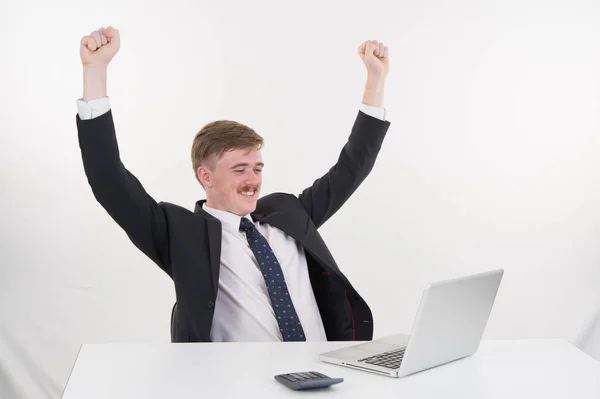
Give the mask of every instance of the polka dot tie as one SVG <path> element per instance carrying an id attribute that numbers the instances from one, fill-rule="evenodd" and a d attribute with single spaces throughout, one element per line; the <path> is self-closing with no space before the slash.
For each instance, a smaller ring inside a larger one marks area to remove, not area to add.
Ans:
<path id="1" fill-rule="evenodd" d="M 304 332 L 296 312 L 287 288 L 282 269 L 265 237 L 259 232 L 251 221 L 243 217 L 240 224 L 240 230 L 245 232 L 248 243 L 255 256 L 264 278 L 279 327 L 284 341 L 306 341 Z"/>

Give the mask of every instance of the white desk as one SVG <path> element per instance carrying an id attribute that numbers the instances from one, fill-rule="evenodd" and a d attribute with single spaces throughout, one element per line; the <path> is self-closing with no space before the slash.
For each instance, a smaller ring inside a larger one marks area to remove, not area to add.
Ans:
<path id="1" fill-rule="evenodd" d="M 478 352 L 473 356 L 442 366 L 398 379 L 319 362 L 317 357 L 319 353 L 350 344 L 346 342 L 312 343 L 252 343 L 126 344 L 83 345 L 76 361 L 64 393 L 63 399 L 84 398 L 88 399 L 99 398 L 251 398 L 353 398 L 370 399 L 393 398 L 528 398 L 600 398 L 600 363 L 563 340 L 509 340 L 503 341 L 483 341 Z M 316 370 L 333 377 L 344 377 L 344 382 L 319 391 L 292 391 L 273 379 L 276 373 Z"/>

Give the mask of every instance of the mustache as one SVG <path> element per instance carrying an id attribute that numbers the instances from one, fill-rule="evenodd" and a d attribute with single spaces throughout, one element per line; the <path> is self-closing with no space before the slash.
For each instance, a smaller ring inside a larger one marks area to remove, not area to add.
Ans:
<path id="1" fill-rule="evenodd" d="M 239 192 L 254 191 L 258 191 L 258 186 L 256 185 L 245 185 L 239 190 L 237 191 Z"/>

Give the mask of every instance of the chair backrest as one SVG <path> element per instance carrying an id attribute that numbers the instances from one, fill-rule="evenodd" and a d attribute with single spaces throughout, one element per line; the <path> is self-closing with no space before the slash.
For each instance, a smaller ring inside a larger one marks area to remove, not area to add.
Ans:
<path id="1" fill-rule="evenodd" d="M 177 303 L 176 301 L 172 309 L 171 318 L 171 324 L 170 328 L 171 342 L 174 343 L 175 341 L 175 335 L 174 333 L 176 325 L 177 315 L 176 313 L 177 309 Z"/>

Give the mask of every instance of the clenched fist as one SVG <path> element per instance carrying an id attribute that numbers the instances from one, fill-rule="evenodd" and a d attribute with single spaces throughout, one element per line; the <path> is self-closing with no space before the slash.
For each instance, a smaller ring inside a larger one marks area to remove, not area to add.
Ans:
<path id="1" fill-rule="evenodd" d="M 119 31 L 111 27 L 94 30 L 91 34 L 82 38 L 80 48 L 80 54 L 83 66 L 86 67 L 96 67 L 94 66 L 105 67 L 108 65 L 119 49 L 120 43 Z"/>
<path id="2" fill-rule="evenodd" d="M 359 55 L 366 67 L 369 75 L 378 78 L 386 78 L 389 71 L 389 66 L 388 47 L 381 42 L 374 40 L 368 40 L 361 44 L 358 49 Z"/>

